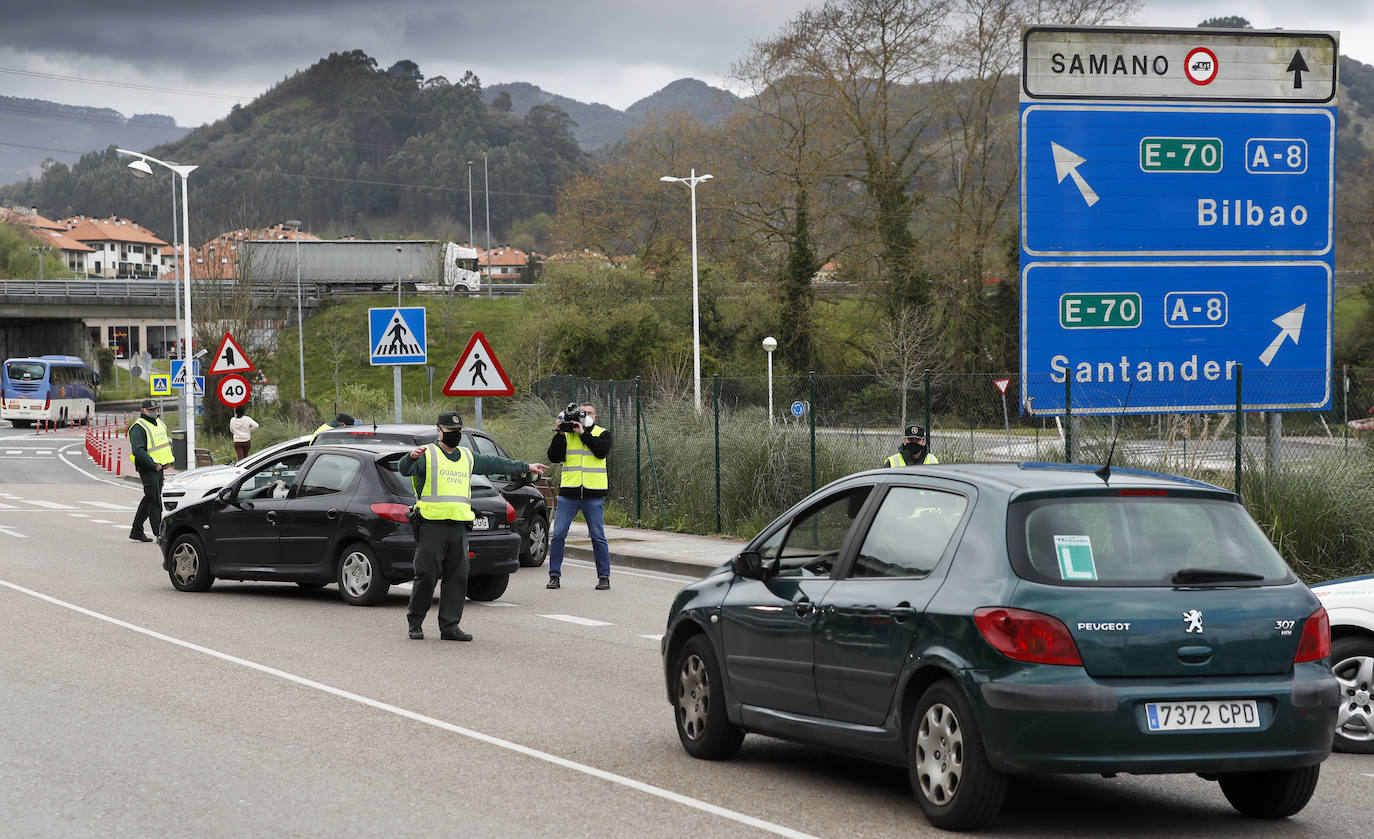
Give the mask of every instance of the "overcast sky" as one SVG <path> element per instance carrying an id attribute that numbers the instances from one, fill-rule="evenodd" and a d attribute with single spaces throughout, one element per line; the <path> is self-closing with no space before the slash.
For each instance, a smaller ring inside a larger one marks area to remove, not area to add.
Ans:
<path id="1" fill-rule="evenodd" d="M 751 42 L 771 37 L 802 8 L 816 3 L 805 0 L 695 0 L 673 3 L 626 0 L 219 0 L 66 0 L 59 4 L 7 1 L 0 23 L 0 94 L 116 109 L 124 114 L 157 113 L 172 115 L 182 125 L 194 126 L 223 117 L 237 100 L 245 104 L 286 77 L 334 51 L 363 50 L 384 68 L 401 59 L 415 60 L 426 77 L 442 75 L 455 82 L 471 69 L 485 85 L 523 80 L 563 96 L 622 109 L 679 78 L 692 77 L 723 87 L 731 64 L 744 54 Z M 1193 27 L 1205 17 L 1241 14 L 1257 27 L 1340 31 L 1342 53 L 1374 65 L 1374 0 L 1148 0 L 1133 25 Z"/>

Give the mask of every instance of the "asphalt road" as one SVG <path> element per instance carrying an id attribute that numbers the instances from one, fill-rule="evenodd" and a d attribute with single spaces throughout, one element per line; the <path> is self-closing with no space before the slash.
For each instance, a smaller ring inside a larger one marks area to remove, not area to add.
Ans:
<path id="1" fill-rule="evenodd" d="M 895 837 L 934 835 L 911 798 L 905 771 L 752 736 L 735 759 L 717 763 L 692 760 L 679 746 L 660 676 L 658 640 L 671 598 L 685 578 L 616 569 L 611 592 L 593 592 L 594 573 L 586 563 L 569 562 L 562 591 L 546 591 L 541 570 L 522 570 L 499 602 L 469 604 L 462 626 L 477 637 L 472 644 L 439 641 L 432 610 L 423 643 L 405 638 L 405 588 L 374 609 L 349 607 L 329 588 L 310 592 L 292 585 L 219 582 L 206 594 L 178 593 L 169 585 L 154 547 L 126 539 L 138 488 L 85 468 L 80 436 L 44 436 L 0 426 L 0 836 L 13 837 L 475 836 L 518 837 L 776 836 Z M 1280 823 L 1255 822 L 1235 815 L 1215 785 L 1191 776 L 1022 778 L 989 835 L 1024 837 L 1187 835 L 1191 837 L 1333 836 L 1367 832 L 1374 793 L 1374 756 L 1335 755 L 1326 765 L 1314 800 L 1300 815 Z"/>

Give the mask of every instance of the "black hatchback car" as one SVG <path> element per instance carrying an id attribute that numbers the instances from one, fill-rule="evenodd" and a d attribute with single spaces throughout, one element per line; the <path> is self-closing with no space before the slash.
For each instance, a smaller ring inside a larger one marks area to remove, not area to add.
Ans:
<path id="1" fill-rule="evenodd" d="M 181 591 L 205 591 L 217 579 L 294 582 L 310 588 L 337 582 L 343 600 L 354 605 L 378 605 L 392 584 L 413 580 L 414 531 L 406 514 L 415 501 L 411 480 L 397 472 L 397 462 L 408 450 L 390 446 L 312 446 L 280 454 L 234 481 L 215 495 L 183 507 L 166 516 L 160 538 L 164 566 L 174 587 Z M 517 570 L 520 538 L 513 528 L 515 516 L 512 506 L 486 480 L 473 476 L 472 505 L 477 516 L 469 536 L 470 568 L 467 597 L 481 601 L 495 600 L 505 592 L 511 574 Z"/>
<path id="2" fill-rule="evenodd" d="M 1004 799 L 1009 775 L 1034 773 L 1194 773 L 1215 781 L 1237 811 L 1256 818 L 1285 818 L 1306 806 L 1330 750 L 1339 689 L 1331 671 L 1329 618 L 1317 599 L 1296 577 L 1233 493 L 1203 482 L 1125 469 L 1101 477 L 1089 466 L 1054 464 L 963 464 L 876 470 L 846 477 L 810 495 L 763 530 L 734 560 L 677 595 L 662 643 L 665 683 L 682 744 L 695 757 L 723 759 L 738 749 L 746 731 L 779 737 L 907 767 L 915 796 L 931 824 L 948 829 L 973 829 L 994 818 Z"/>
<path id="3" fill-rule="evenodd" d="M 486 476 L 516 511 L 515 529 L 521 537 L 520 564 L 525 567 L 538 567 L 546 561 L 549 544 L 549 522 L 547 480 L 527 475 L 495 475 Z M 437 440 L 436 426 L 414 423 L 365 424 L 321 430 L 311 445 L 355 445 L 373 443 L 408 443 L 423 445 Z M 475 453 L 494 455 L 513 460 L 493 437 L 478 429 L 464 428 L 461 443 Z"/>

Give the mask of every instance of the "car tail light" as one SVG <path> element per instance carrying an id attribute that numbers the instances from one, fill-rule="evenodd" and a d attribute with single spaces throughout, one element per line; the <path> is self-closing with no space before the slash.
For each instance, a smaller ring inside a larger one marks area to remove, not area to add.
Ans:
<path id="1" fill-rule="evenodd" d="M 1328 614 L 1324 607 L 1320 607 L 1306 619 L 1294 658 L 1295 663 L 1319 660 L 1328 657 L 1331 651 L 1330 626 Z"/>
<path id="2" fill-rule="evenodd" d="M 1037 612 L 1005 607 L 983 607 L 974 611 L 974 620 L 982 637 L 997 651 L 1013 660 L 1044 664 L 1081 666 L 1082 662 L 1075 643 L 1066 626 L 1057 618 Z"/>
<path id="3" fill-rule="evenodd" d="M 506 504 L 506 519 L 507 523 L 514 523 L 516 520 L 516 513 L 513 506 L 507 501 Z"/>
<path id="4" fill-rule="evenodd" d="M 406 505 L 395 503 L 375 503 L 370 505 L 370 509 L 375 515 L 388 520 L 400 523 L 409 523 L 408 513 L 409 509 Z"/>

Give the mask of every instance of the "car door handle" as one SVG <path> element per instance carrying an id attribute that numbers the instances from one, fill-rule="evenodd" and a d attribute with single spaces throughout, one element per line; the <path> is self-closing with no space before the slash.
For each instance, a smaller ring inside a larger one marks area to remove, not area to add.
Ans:
<path id="1" fill-rule="evenodd" d="M 332 508 L 326 512 L 326 517 L 330 520 L 334 520 L 340 517 L 340 511 L 336 508 Z"/>
<path id="2" fill-rule="evenodd" d="M 267 512 L 265 516 L 266 521 L 274 525 L 276 524 L 277 518 L 277 512 L 274 510 Z"/>
<path id="3" fill-rule="evenodd" d="M 888 611 L 895 622 L 900 623 L 916 615 L 916 609 L 906 604 L 901 604 Z"/>
<path id="4" fill-rule="evenodd" d="M 810 600 L 804 599 L 794 603 L 793 607 L 796 614 L 800 617 L 805 617 L 811 615 L 814 611 L 814 607 Z"/>

